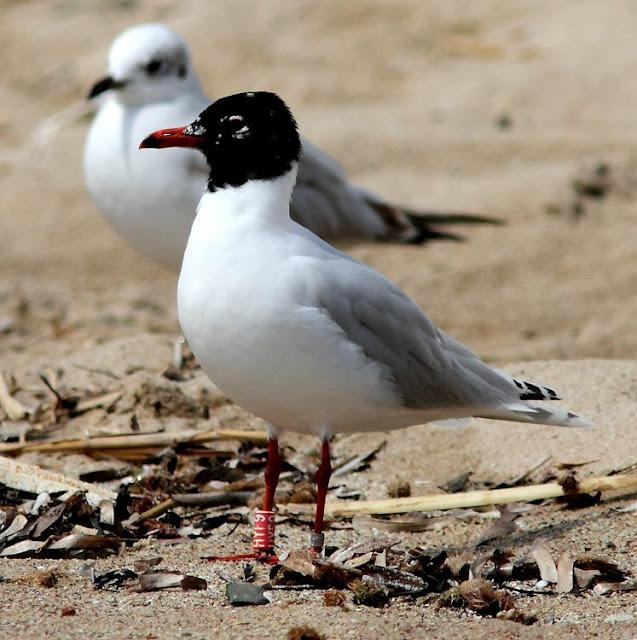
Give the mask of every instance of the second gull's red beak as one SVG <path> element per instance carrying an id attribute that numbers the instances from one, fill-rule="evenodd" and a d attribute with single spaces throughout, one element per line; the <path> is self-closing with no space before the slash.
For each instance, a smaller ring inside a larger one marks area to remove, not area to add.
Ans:
<path id="1" fill-rule="evenodd" d="M 185 127 L 172 128 L 159 130 L 152 133 L 148 136 L 140 143 L 139 148 L 159 148 L 178 147 L 199 148 L 202 140 L 200 136 L 191 135 L 184 132 Z"/>

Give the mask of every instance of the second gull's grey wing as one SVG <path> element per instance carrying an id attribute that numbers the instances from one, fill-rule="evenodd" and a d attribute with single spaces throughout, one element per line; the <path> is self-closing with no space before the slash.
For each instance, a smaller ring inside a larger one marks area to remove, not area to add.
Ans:
<path id="1" fill-rule="evenodd" d="M 303 139 L 303 152 L 299 165 L 296 185 L 291 199 L 291 215 L 294 220 L 323 238 L 350 237 L 377 238 L 386 234 L 386 226 L 381 217 L 360 196 L 357 190 L 348 183 L 345 172 L 333 158 L 308 141 Z"/>

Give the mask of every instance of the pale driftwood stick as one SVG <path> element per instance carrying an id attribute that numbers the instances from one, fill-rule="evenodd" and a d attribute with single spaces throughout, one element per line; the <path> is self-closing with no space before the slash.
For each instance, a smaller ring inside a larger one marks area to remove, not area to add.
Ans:
<path id="1" fill-rule="evenodd" d="M 574 492 L 567 492 L 557 483 L 547 483 L 545 484 L 492 490 L 474 491 L 452 494 L 442 494 L 372 501 L 332 502 L 326 505 L 325 514 L 329 516 L 350 516 L 358 514 L 378 515 L 469 508 L 490 505 L 532 501 L 570 495 Z M 624 491 L 637 490 L 637 474 L 628 474 L 588 478 L 579 482 L 577 494 L 600 491 Z M 292 513 L 307 513 L 312 511 L 314 507 L 310 505 L 281 505 L 281 512 Z"/>
<path id="2" fill-rule="evenodd" d="M 43 469 L 38 466 L 15 461 L 0 456 L 0 482 L 8 487 L 36 494 L 46 491 L 50 493 L 73 491 L 81 491 L 86 493 L 87 501 L 95 507 L 105 500 L 113 501 L 116 496 L 114 492 L 52 471 Z"/>
<path id="3" fill-rule="evenodd" d="M 55 441 L 0 444 L 0 453 L 9 454 L 20 454 L 28 451 L 49 452 L 69 452 L 107 450 L 145 448 L 150 447 L 158 449 L 180 443 L 202 443 L 221 440 L 228 440 L 249 441 L 261 443 L 267 442 L 267 433 L 259 431 L 224 430 L 196 431 L 192 430 L 176 433 L 133 434 L 59 440 Z"/>
<path id="4" fill-rule="evenodd" d="M 11 396 L 9 389 L 1 371 L 0 374 L 0 404 L 6 413 L 10 420 L 16 421 L 23 419 L 29 415 L 30 415 L 31 411 L 15 398 Z"/>

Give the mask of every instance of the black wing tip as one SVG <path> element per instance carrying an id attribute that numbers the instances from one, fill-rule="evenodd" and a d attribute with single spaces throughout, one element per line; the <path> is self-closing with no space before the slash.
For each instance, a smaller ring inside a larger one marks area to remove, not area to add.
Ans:
<path id="1" fill-rule="evenodd" d="M 506 220 L 499 218 L 480 214 L 448 212 L 428 211 L 419 211 L 407 209 L 402 210 L 412 224 L 416 226 L 429 224 L 474 225 L 482 224 L 496 226 L 503 226 L 507 224 Z"/>
<path id="2" fill-rule="evenodd" d="M 414 229 L 415 233 L 403 241 L 407 244 L 421 245 L 433 240 L 443 240 L 457 242 L 466 242 L 466 237 L 456 233 L 435 229 L 439 225 L 472 225 L 485 224 L 497 226 L 507 224 L 503 220 L 470 214 L 424 212 L 420 213 L 406 210 L 402 210 L 407 219 Z"/>
<path id="3" fill-rule="evenodd" d="M 521 381 L 514 379 L 513 382 L 520 391 L 519 398 L 521 400 L 562 400 L 553 389 L 547 387 L 541 386 L 525 381 Z"/>
<path id="4" fill-rule="evenodd" d="M 416 233 L 403 241 L 405 244 L 422 245 L 433 240 L 443 240 L 455 242 L 465 242 L 466 238 L 460 235 L 442 231 L 438 231 L 427 226 L 423 225 L 424 226 L 416 226 Z"/>

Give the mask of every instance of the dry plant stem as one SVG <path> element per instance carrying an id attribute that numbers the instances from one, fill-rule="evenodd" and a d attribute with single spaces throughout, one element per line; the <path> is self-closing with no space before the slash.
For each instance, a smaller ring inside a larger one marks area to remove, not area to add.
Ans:
<path id="1" fill-rule="evenodd" d="M 21 454 L 29 451 L 48 452 L 73 452 L 143 448 L 150 447 L 156 449 L 180 443 L 202 443 L 220 440 L 234 440 L 264 443 L 268 440 L 266 432 L 235 430 L 211 430 L 209 431 L 191 431 L 176 433 L 162 433 L 103 436 L 91 438 L 69 439 L 45 442 L 13 443 L 0 445 L 0 453 L 9 454 Z"/>
<path id="2" fill-rule="evenodd" d="M 177 506 L 186 506 L 207 507 L 227 505 L 232 506 L 241 506 L 246 505 L 255 493 L 251 491 L 226 491 L 224 492 L 215 492 L 184 494 L 175 494 L 171 497 Z"/>
<path id="3" fill-rule="evenodd" d="M 14 421 L 23 419 L 30 414 L 30 410 L 16 399 L 12 397 L 3 375 L 0 371 L 0 404 L 6 413 L 10 420 Z"/>
<path id="4" fill-rule="evenodd" d="M 227 505 L 246 505 L 254 493 L 250 491 L 231 491 L 229 492 L 199 493 L 189 494 L 176 494 L 140 514 L 137 522 L 157 517 L 168 511 L 176 506 L 197 507 L 207 507 Z"/>
<path id="5" fill-rule="evenodd" d="M 169 498 L 141 513 L 135 522 L 140 522 L 149 519 L 158 517 L 172 508 L 176 506 L 176 502 L 171 498 Z"/>
<path id="6" fill-rule="evenodd" d="M 567 494 L 559 483 L 545 483 L 547 484 L 451 494 L 444 494 L 373 501 L 343 502 L 328 504 L 325 509 L 325 516 L 349 516 L 359 514 L 374 514 L 378 515 L 466 508 L 517 502 L 526 502 L 563 496 Z M 577 493 L 581 494 L 599 491 L 624 491 L 637 490 L 637 474 L 628 474 L 588 478 L 579 482 Z M 306 505 L 283 505 L 280 511 L 291 513 L 303 513 L 311 511 Z M 571 491 L 567 495 L 574 495 Z"/>

